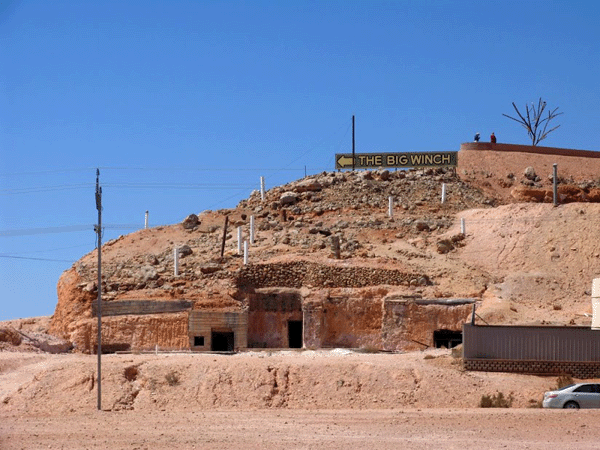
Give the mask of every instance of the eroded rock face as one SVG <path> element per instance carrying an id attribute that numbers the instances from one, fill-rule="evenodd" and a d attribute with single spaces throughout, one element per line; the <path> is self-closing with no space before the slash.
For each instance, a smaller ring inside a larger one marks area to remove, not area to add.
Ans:
<path id="1" fill-rule="evenodd" d="M 562 204 L 580 202 L 585 202 L 596 203 L 600 201 L 600 189 L 596 188 L 582 188 L 572 185 L 560 185 L 557 187 L 558 203 Z M 553 188 L 539 188 L 520 186 L 514 188 L 511 192 L 512 197 L 516 200 L 522 202 L 529 202 L 550 203 L 554 201 Z"/>
<path id="2" fill-rule="evenodd" d="M 49 333 L 63 338 L 69 341 L 71 340 L 71 332 L 79 320 L 86 318 L 91 318 L 91 302 L 97 298 L 97 294 L 94 291 L 87 289 L 89 282 L 81 279 L 74 266 L 61 275 L 57 286 L 58 302 L 51 320 L 49 329 Z"/>
<path id="3" fill-rule="evenodd" d="M 489 227 L 496 219 L 486 219 L 483 225 L 467 221 L 468 237 L 456 240 L 458 215 L 473 210 L 491 210 L 502 203 L 525 202 L 552 202 L 552 186 L 535 173 L 548 173 L 548 165 L 539 166 L 532 162 L 514 162 L 514 155 L 494 154 L 494 158 L 505 158 L 514 165 L 508 167 L 494 160 L 487 166 L 468 166 L 457 172 L 445 169 L 387 171 L 326 172 L 268 190 L 264 199 L 255 191 L 236 208 L 188 216 L 181 224 L 138 231 L 106 243 L 103 248 L 102 301 L 127 300 L 186 300 L 197 310 L 240 311 L 247 309 L 252 289 L 302 289 L 302 311 L 281 312 L 277 332 L 284 343 L 287 323 L 303 316 L 305 345 L 318 347 L 327 344 L 393 349 L 420 348 L 410 340 L 430 338 L 436 326 L 459 331 L 466 313 L 459 308 L 387 303 L 383 299 L 393 288 L 405 295 L 439 297 L 481 297 L 495 282 L 494 268 L 484 270 L 465 255 L 477 255 L 485 245 L 463 252 L 461 247 L 472 245 L 476 232 L 468 227 Z M 76 343 L 76 350 L 94 352 L 96 319 L 91 316 L 91 304 L 97 300 L 97 273 L 93 251 L 61 276 L 57 289 L 59 297 L 50 332 Z M 175 314 L 151 314 L 104 318 L 107 345 L 113 345 L 114 349 L 189 348 L 186 312 Z M 570 180 L 569 174 L 561 172 L 560 203 L 600 201 L 600 190 L 597 184 Z M 237 250 L 237 237 L 233 227 L 242 227 L 244 239 L 249 235 L 250 216 L 254 216 L 256 240 L 250 247 L 249 262 L 246 266 Z M 178 275 L 174 275 L 174 248 L 182 249 Z M 340 242 L 340 259 L 335 258 L 330 245 L 334 238 Z M 568 250 L 553 249 L 552 259 L 564 258 Z M 441 184 L 446 184 L 446 203 L 440 204 Z M 389 197 L 393 197 L 393 218 L 388 215 Z M 511 234 L 503 228 L 498 240 Z M 226 216 L 229 224 L 226 234 L 223 229 Z M 530 174 L 523 171 L 528 165 L 534 170 Z M 578 281 L 578 293 L 586 283 Z M 555 295 L 563 292 L 553 286 Z"/>
<path id="4" fill-rule="evenodd" d="M 0 342 L 5 342 L 10 344 L 16 346 L 20 345 L 22 340 L 20 335 L 17 331 L 10 327 L 0 327 Z"/>
<path id="5" fill-rule="evenodd" d="M 158 347 L 163 350 L 179 350 L 189 348 L 188 325 L 187 313 L 139 315 L 104 317 L 102 321 L 102 330 L 103 352 L 125 351 L 132 350 L 152 350 Z M 72 324 L 70 338 L 76 351 L 91 353 L 97 353 L 97 318 L 80 320 Z"/>

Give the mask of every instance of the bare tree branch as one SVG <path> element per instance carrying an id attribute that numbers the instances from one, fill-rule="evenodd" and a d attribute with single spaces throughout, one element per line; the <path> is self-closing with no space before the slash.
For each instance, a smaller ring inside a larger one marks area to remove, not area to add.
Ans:
<path id="1" fill-rule="evenodd" d="M 526 130 L 533 146 L 535 146 L 541 141 L 546 138 L 549 133 L 557 129 L 561 125 L 558 125 L 546 131 L 550 121 L 562 113 L 557 113 L 558 107 L 551 111 L 548 111 L 548 117 L 543 117 L 544 112 L 546 109 L 547 103 L 540 97 L 536 108 L 535 103 L 525 105 L 525 116 L 521 113 L 514 102 L 511 102 L 520 119 L 504 114 L 502 115 L 521 124 Z"/>

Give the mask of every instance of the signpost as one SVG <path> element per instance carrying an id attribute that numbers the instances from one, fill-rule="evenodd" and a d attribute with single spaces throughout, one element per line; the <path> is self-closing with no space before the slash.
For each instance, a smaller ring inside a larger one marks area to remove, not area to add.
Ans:
<path id="1" fill-rule="evenodd" d="M 351 169 L 355 168 L 360 169 L 397 168 L 446 167 L 453 167 L 457 166 L 457 158 L 458 152 L 407 152 L 403 153 L 357 153 L 353 156 L 351 153 L 336 154 L 335 159 L 336 169 Z"/>

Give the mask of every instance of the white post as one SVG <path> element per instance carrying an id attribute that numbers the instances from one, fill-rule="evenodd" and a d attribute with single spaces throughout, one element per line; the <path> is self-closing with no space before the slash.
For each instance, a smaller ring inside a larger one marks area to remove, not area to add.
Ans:
<path id="1" fill-rule="evenodd" d="M 444 182 L 442 185 L 442 192 L 441 203 L 445 203 L 446 197 L 446 185 Z"/>
<path id="2" fill-rule="evenodd" d="M 244 250 L 244 265 L 247 265 L 248 263 L 248 241 L 244 241 L 244 246 L 243 244 Z"/>
<path id="3" fill-rule="evenodd" d="M 178 258 L 178 248 L 174 248 L 174 275 L 177 276 L 179 275 L 178 271 L 179 267 Z"/>
<path id="4" fill-rule="evenodd" d="M 394 198 L 391 196 L 389 196 L 388 214 L 391 219 L 393 216 L 393 202 Z"/>
<path id="5" fill-rule="evenodd" d="M 252 214 L 250 217 L 250 244 L 254 245 L 255 241 L 254 239 L 255 227 L 254 217 Z"/>
<path id="6" fill-rule="evenodd" d="M 465 223 L 465 219 L 463 218 L 459 219 L 461 220 L 461 234 L 465 235 L 466 233 Z"/>
<path id="7" fill-rule="evenodd" d="M 149 212 L 150 211 L 146 210 L 145 215 L 145 229 L 149 228 L 148 227 L 148 222 Z"/>
<path id="8" fill-rule="evenodd" d="M 264 201 L 265 199 L 265 181 L 263 176 L 261 176 L 260 179 L 260 187 L 261 197 L 261 201 Z"/>
<path id="9" fill-rule="evenodd" d="M 237 231 L 238 249 L 238 255 L 241 255 L 242 253 L 242 227 L 240 226 L 239 225 Z"/>

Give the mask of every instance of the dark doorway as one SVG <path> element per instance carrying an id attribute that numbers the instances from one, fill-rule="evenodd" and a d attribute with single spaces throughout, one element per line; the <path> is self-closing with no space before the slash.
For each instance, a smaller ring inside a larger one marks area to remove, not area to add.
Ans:
<path id="1" fill-rule="evenodd" d="M 446 330 L 435 330 L 434 333 L 434 344 L 436 348 L 441 348 L 443 347 L 448 348 L 452 348 L 458 345 L 462 344 L 462 332 L 458 331 Z"/>
<path id="2" fill-rule="evenodd" d="M 102 353 L 105 354 L 110 354 L 118 352 L 126 352 L 131 350 L 131 348 L 130 344 L 126 343 L 114 343 L 112 344 L 102 344 Z M 94 347 L 94 354 L 97 354 L 97 343 Z"/>
<path id="3" fill-rule="evenodd" d="M 217 332 L 213 331 L 211 338 L 211 351 L 234 351 L 234 332 Z"/>
<path id="4" fill-rule="evenodd" d="M 289 348 L 302 348 L 303 340 L 302 321 L 288 321 L 288 338 Z"/>

